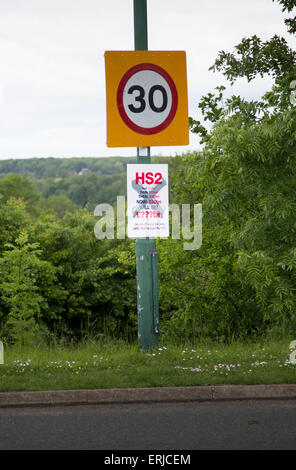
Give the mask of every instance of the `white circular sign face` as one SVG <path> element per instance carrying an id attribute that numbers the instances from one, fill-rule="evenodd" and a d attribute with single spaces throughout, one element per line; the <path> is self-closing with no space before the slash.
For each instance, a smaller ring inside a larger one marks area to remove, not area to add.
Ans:
<path id="1" fill-rule="evenodd" d="M 141 134 L 154 134 L 163 130 L 171 123 L 176 113 L 178 102 L 178 97 L 175 85 L 169 74 L 162 68 L 153 64 L 140 64 L 129 69 L 120 82 L 117 93 L 117 103 L 119 112 L 123 120 L 129 128 Z"/>

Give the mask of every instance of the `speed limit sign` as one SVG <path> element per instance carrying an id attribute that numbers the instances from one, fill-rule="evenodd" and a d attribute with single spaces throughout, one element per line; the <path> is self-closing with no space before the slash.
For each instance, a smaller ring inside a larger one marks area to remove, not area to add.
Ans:
<path id="1" fill-rule="evenodd" d="M 112 147 L 137 146 L 186 145 L 189 143 L 187 91 L 186 66 L 186 57 L 184 52 L 178 51 L 169 52 L 157 51 L 108 51 L 105 53 L 106 67 L 107 114 L 107 146 Z"/>

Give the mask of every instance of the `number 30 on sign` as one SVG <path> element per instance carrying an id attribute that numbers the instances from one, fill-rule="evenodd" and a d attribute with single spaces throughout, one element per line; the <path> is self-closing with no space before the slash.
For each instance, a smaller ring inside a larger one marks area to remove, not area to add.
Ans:
<path id="1" fill-rule="evenodd" d="M 186 69 L 186 59 L 185 52 L 179 51 L 168 52 L 160 51 L 109 51 L 105 52 L 106 74 L 107 114 L 107 146 L 112 147 L 118 147 L 133 146 L 138 147 L 168 145 L 185 145 L 189 144 L 187 86 Z"/>

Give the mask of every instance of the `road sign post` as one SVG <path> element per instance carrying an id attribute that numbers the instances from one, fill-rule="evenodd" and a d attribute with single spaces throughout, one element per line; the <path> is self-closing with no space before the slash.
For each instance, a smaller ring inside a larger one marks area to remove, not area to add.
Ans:
<path id="1" fill-rule="evenodd" d="M 106 77 L 107 147 L 137 147 L 137 164 L 151 164 L 150 146 L 188 145 L 189 139 L 187 85 L 186 66 L 186 55 L 184 51 L 148 51 L 147 18 L 147 0 L 133 0 L 134 14 L 134 51 L 105 51 Z M 159 319 L 158 288 L 158 274 L 156 244 L 155 239 L 148 235 L 136 238 L 137 297 L 138 313 L 138 331 L 139 343 L 142 350 L 146 351 L 158 345 Z"/>
<path id="2" fill-rule="evenodd" d="M 146 351 L 158 345 L 159 321 L 158 282 L 158 273 L 156 245 L 155 240 L 147 238 L 146 239 L 136 238 L 136 245 L 137 300 L 138 322 L 138 340 L 142 350 Z M 134 0 L 134 42 L 135 50 L 148 50 L 147 18 L 147 0 Z M 137 163 L 144 164 L 151 162 L 150 151 L 150 147 L 142 148 L 137 147 Z"/>

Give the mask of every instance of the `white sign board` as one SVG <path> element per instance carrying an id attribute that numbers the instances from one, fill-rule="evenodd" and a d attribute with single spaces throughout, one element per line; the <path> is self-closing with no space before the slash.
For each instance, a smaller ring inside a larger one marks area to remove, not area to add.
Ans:
<path id="1" fill-rule="evenodd" d="M 125 75 L 121 81 L 118 89 L 117 102 L 119 112 L 125 124 L 137 133 L 149 135 L 157 133 L 165 129 L 171 122 L 175 116 L 178 104 L 178 96 L 174 82 L 168 74 L 159 66 L 152 64 L 140 64 L 131 68 Z"/>
<path id="2" fill-rule="evenodd" d="M 127 164 L 127 190 L 128 224 L 128 238 L 143 238 L 147 237 L 151 238 L 160 237 L 165 238 L 169 236 L 169 209 L 168 186 L 168 164 Z"/>

